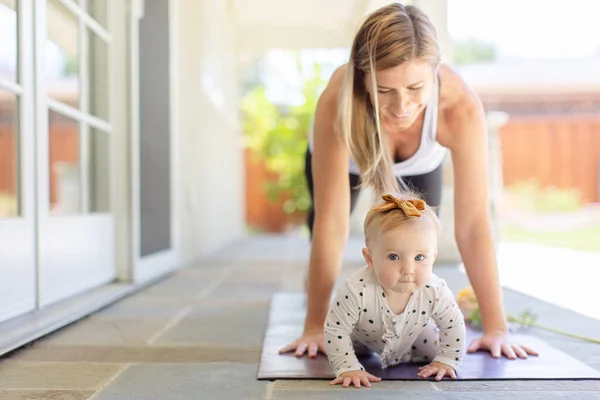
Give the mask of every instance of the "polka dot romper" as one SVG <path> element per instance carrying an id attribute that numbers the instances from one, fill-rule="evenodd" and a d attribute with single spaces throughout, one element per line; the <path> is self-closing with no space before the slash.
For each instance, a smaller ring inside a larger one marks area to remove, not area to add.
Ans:
<path id="1" fill-rule="evenodd" d="M 358 360 L 357 354 L 374 352 L 379 354 L 383 368 L 403 362 L 427 362 L 437 361 L 448 365 L 458 371 L 465 353 L 465 342 L 466 334 L 464 320 L 452 293 L 443 280 L 433 274 L 427 285 L 415 291 L 409 300 L 404 311 L 395 315 L 388 305 L 383 291 L 369 266 L 364 266 L 347 279 L 338 291 L 329 311 L 325 324 L 325 343 L 330 363 L 337 377 L 346 371 L 365 370 Z"/>

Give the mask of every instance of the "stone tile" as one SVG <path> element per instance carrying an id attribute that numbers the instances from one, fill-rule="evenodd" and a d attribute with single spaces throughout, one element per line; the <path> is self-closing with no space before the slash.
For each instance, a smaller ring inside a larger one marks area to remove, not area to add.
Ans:
<path id="1" fill-rule="evenodd" d="M 511 313 L 516 316 L 526 309 L 531 310 L 537 317 L 536 323 L 543 326 L 593 338 L 600 339 L 600 320 L 589 318 L 577 313 L 548 303 L 509 289 L 504 289 L 504 301 L 507 313 Z M 563 337 L 567 339 L 571 338 Z"/>
<path id="2" fill-rule="evenodd" d="M 94 391 L 62 390 L 0 390 L 0 399 L 5 400 L 88 400 L 94 393 Z"/>
<path id="3" fill-rule="evenodd" d="M 207 273 L 199 276 L 195 276 L 188 273 L 177 274 L 144 290 L 143 296 L 193 299 L 201 292 L 211 286 L 216 279 L 222 279 L 223 271 L 206 271 Z"/>
<path id="4" fill-rule="evenodd" d="M 452 292 L 456 294 L 463 288 L 469 285 L 468 277 L 456 266 L 434 266 L 433 271 L 436 275 L 445 280 Z"/>
<path id="5" fill-rule="evenodd" d="M 307 272 L 307 265 L 301 269 L 284 274 L 282 279 L 281 290 L 283 292 L 293 292 L 304 291 L 305 285 L 305 280 Z"/>
<path id="6" fill-rule="evenodd" d="M 594 343 L 582 341 L 581 340 L 568 338 L 562 335 L 534 329 L 531 333 L 550 344 L 556 348 L 589 365 L 600 363 L 600 346 Z"/>
<path id="7" fill-rule="evenodd" d="M 238 346 L 262 346 L 268 313 L 269 299 L 258 301 L 240 301 L 234 298 L 224 302 L 214 299 L 200 303 L 184 318 L 178 323 L 163 334 L 155 343 L 156 345 L 191 344 L 211 344 L 217 346 L 230 344 Z"/>
<path id="8" fill-rule="evenodd" d="M 453 393 L 460 396 L 450 398 L 454 399 L 493 400 L 498 399 L 515 400 L 513 399 L 534 400 L 557 399 L 567 399 L 576 400 L 580 399 L 591 400 L 595 400 L 600 399 L 600 393 L 584 392 L 567 392 L 545 391 L 531 392 L 507 391 L 505 392 L 486 392 L 474 394 L 473 392 L 440 392 L 447 394 Z"/>
<path id="9" fill-rule="evenodd" d="M 191 273 L 198 272 L 205 273 L 210 270 L 213 273 L 220 271 L 226 270 L 236 266 L 240 262 L 231 262 L 231 260 L 221 259 L 215 259 L 208 257 L 196 260 L 178 271 L 178 273 L 185 271 Z"/>
<path id="10" fill-rule="evenodd" d="M 433 383 L 436 389 L 444 391 L 475 392 L 485 392 L 492 391 L 496 392 L 505 391 L 560 391 L 565 392 L 574 391 L 596 391 L 600 393 L 600 381 L 579 381 L 555 380 L 551 381 L 535 380 L 530 381 L 469 381 L 441 382 Z"/>
<path id="11" fill-rule="evenodd" d="M 231 269 L 238 271 L 241 270 L 278 270 L 287 273 L 307 265 L 306 261 L 298 260 L 293 260 L 283 261 L 275 259 L 239 259 L 234 256 L 233 258 L 219 260 L 209 259 L 203 259 L 188 268 L 183 269 L 178 272 L 196 273 L 194 272 L 204 273 L 207 271 L 223 271 Z"/>
<path id="12" fill-rule="evenodd" d="M 339 385 L 334 386 L 329 384 L 330 380 L 277 380 L 274 384 L 274 391 L 312 391 L 321 391 L 328 390 L 337 391 L 341 390 Z M 432 383 L 427 381 L 405 381 L 401 382 L 395 381 L 380 381 L 382 382 L 373 383 L 373 387 L 369 390 L 373 389 L 379 391 L 383 390 L 406 391 L 436 391 Z"/>
<path id="13" fill-rule="evenodd" d="M 486 392 L 482 393 L 466 392 L 432 392 L 412 391 L 402 391 L 402 398 L 412 399 L 423 398 L 434 400 L 466 400 L 519 399 L 534 400 L 557 399 L 573 399 L 580 398 L 581 392 L 577 395 L 569 392 L 527 392 L 524 396 L 524 392 Z M 310 391 L 310 400 L 335 400 L 339 399 L 350 400 L 377 400 L 396 399 L 400 398 L 397 388 L 389 390 L 383 390 L 374 387 L 370 388 L 351 389 L 338 388 L 337 390 L 321 391 Z M 273 396 L 272 400 L 303 400 L 308 398 L 306 391 L 276 391 Z M 600 397 L 597 393 L 586 393 L 585 399 L 596 399 Z"/>
<path id="14" fill-rule="evenodd" d="M 38 343 L 44 344 L 91 345 L 128 344 L 145 344 L 170 321 L 171 318 L 156 319 L 144 318 L 118 318 L 96 317 L 92 316 L 68 326 L 38 341 Z"/>
<path id="15" fill-rule="evenodd" d="M 14 354 L 11 359 L 17 361 L 42 362 L 83 362 L 106 363 L 176 363 L 199 362 L 230 362 L 246 364 L 257 363 L 260 359 L 261 347 L 221 346 L 211 344 L 202 346 L 88 346 L 70 346 L 66 345 L 56 346 L 36 346 Z"/>
<path id="16" fill-rule="evenodd" d="M 233 297 L 246 300 L 264 299 L 268 300 L 274 292 L 281 291 L 283 279 L 283 271 L 261 268 L 252 269 L 237 271 L 226 279 L 211 293 L 210 297 L 218 299 L 228 299 Z"/>
<path id="17" fill-rule="evenodd" d="M 285 264 L 307 262 L 310 254 L 310 242 L 307 237 L 301 237 L 297 235 L 259 235 L 255 236 L 246 237 L 233 243 L 206 257 L 199 262 L 206 262 L 210 263 L 228 261 L 234 265 L 251 262 L 256 263 L 274 263 Z"/>
<path id="18" fill-rule="evenodd" d="M 115 364 L 73 363 L 31 363 L 4 361 L 0 363 L 0 389 L 47 389 L 64 390 L 68 389 L 79 390 L 95 390 L 122 370 L 123 366 Z"/>
<path id="19" fill-rule="evenodd" d="M 267 382 L 256 381 L 256 366 L 250 365 L 210 363 L 212 364 L 152 364 L 131 366 L 100 394 L 97 400 L 160 400 L 164 399 L 175 400 L 185 400 L 200 399 L 204 400 L 241 399 L 263 400 L 267 398 Z"/>
<path id="20" fill-rule="evenodd" d="M 309 393 L 303 390 L 275 391 L 271 400 L 302 400 L 310 398 L 312 400 L 337 400 L 341 399 L 348 400 L 377 400 L 396 399 L 400 398 L 398 389 L 392 389 L 386 390 L 379 389 L 374 386 L 370 388 L 348 388 L 336 387 L 331 390 L 325 390 L 321 391 L 313 390 Z M 402 398 L 423 398 L 423 392 L 419 391 L 401 391 Z M 430 394 L 437 394 L 434 392 L 427 392 L 428 399 L 435 398 L 430 396 Z"/>
<path id="21" fill-rule="evenodd" d="M 122 300 L 99 311 L 94 314 L 95 317 L 119 317 L 153 319 L 155 318 L 162 319 L 169 318 L 174 316 L 190 303 L 191 299 L 186 299 L 158 296 L 160 297 L 145 296 L 143 292 Z"/>

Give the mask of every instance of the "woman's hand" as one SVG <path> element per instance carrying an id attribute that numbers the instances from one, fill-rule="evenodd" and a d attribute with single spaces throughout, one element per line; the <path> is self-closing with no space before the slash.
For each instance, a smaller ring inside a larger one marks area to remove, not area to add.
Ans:
<path id="1" fill-rule="evenodd" d="M 361 384 L 367 387 L 371 387 L 371 382 L 377 382 L 381 381 L 381 378 L 375 376 L 365 371 L 349 371 L 342 374 L 334 380 L 330 382 L 330 385 L 342 384 L 343 388 L 348 388 L 352 384 L 357 388 L 361 388 Z"/>
<path id="2" fill-rule="evenodd" d="M 497 333 L 485 333 L 482 337 L 473 339 L 467 350 L 468 353 L 472 353 L 481 350 L 488 350 L 494 358 L 498 358 L 503 355 L 510 359 L 515 359 L 518 357 L 522 359 L 526 359 L 528 355 L 538 356 L 538 353 L 528 347 L 521 345 L 512 342 L 509 334 L 505 332 L 501 332 Z"/>
<path id="3" fill-rule="evenodd" d="M 279 350 L 279 354 L 282 354 L 294 351 L 296 357 L 302 357 L 307 352 L 309 358 L 315 358 L 319 351 L 326 355 L 326 350 L 324 344 L 324 334 L 322 328 L 321 330 L 304 332 L 301 337 Z"/>
<path id="4" fill-rule="evenodd" d="M 440 381 L 445 375 L 453 379 L 456 379 L 456 372 L 451 366 L 435 361 L 427 365 L 420 367 L 417 375 L 423 378 L 427 378 L 431 376 L 435 376 L 435 381 Z"/>

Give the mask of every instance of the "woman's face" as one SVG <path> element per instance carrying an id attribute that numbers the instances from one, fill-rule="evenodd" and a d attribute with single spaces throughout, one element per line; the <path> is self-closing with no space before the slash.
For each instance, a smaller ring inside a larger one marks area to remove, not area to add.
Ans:
<path id="1" fill-rule="evenodd" d="M 404 63 L 388 69 L 376 72 L 375 76 L 377 85 L 376 89 L 372 90 L 370 74 L 366 74 L 366 88 L 370 94 L 372 103 L 374 104 L 374 95 L 378 95 L 379 109 L 382 122 L 388 131 L 400 131 L 405 130 L 411 126 L 426 106 L 430 98 L 434 82 L 435 72 L 430 63 L 417 60 Z"/>

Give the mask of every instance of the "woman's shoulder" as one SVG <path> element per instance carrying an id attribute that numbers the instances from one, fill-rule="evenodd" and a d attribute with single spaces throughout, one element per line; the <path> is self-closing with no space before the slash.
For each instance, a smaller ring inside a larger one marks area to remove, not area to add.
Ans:
<path id="1" fill-rule="evenodd" d="M 347 67 L 347 64 L 343 64 L 336 69 L 331 76 L 321 96 L 322 99 L 327 99 L 332 101 L 337 102 L 344 80 Z"/>
<path id="2" fill-rule="evenodd" d="M 333 73 L 319 97 L 314 116 L 314 122 L 315 126 L 320 125 L 322 129 L 314 129 L 312 134 L 316 137 L 322 135 L 333 137 L 330 132 L 339 130 L 339 99 L 345 78 L 347 63 L 336 69 Z M 330 139 L 321 143 L 334 143 Z"/>
<path id="3" fill-rule="evenodd" d="M 482 103 L 478 95 L 475 91 L 456 70 L 446 64 L 441 64 L 439 68 L 439 76 L 441 84 L 439 106 L 439 125 L 438 137 L 444 146 L 451 148 L 454 136 L 458 132 L 462 131 L 464 126 L 472 123 L 472 121 L 477 120 L 482 116 L 484 112 Z"/>
<path id="4" fill-rule="evenodd" d="M 447 64 L 441 64 L 439 68 L 439 77 L 441 82 L 439 107 L 441 111 L 452 112 L 467 107 L 475 107 L 481 104 L 479 97 L 475 91 L 464 79 L 457 71 Z"/>

